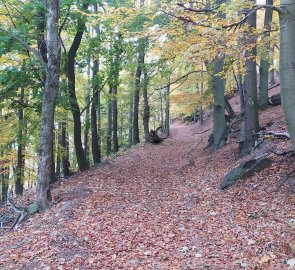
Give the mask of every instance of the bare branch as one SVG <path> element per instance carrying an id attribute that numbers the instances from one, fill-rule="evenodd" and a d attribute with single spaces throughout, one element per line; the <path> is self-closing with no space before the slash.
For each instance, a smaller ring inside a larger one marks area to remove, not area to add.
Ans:
<path id="1" fill-rule="evenodd" d="M 194 70 L 196 71 L 192 71 L 179 78 L 172 82 L 166 85 L 159 88 L 154 89 L 156 90 L 160 90 L 166 88 L 171 85 L 174 84 L 183 79 L 187 79 L 188 76 L 194 73 L 208 73 L 208 71 L 202 70 Z"/>

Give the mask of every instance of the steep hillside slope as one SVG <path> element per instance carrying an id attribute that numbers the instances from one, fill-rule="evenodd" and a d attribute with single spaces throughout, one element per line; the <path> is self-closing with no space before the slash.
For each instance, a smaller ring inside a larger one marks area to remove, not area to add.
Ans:
<path id="1" fill-rule="evenodd" d="M 294 258 L 295 240 L 294 228 L 295 218 L 294 205 L 295 201 L 291 183 L 287 181 L 280 189 L 276 190 L 281 178 L 294 168 L 294 157 L 278 156 L 268 151 L 280 152 L 291 148 L 290 142 L 280 139 L 267 140 L 262 149 L 257 149 L 253 155 L 262 150 L 268 152 L 272 160 L 272 166 L 260 173 L 248 178 L 229 190 L 220 191 L 219 184 L 225 174 L 241 162 L 238 158 L 238 145 L 233 135 L 228 145 L 216 152 L 205 148 L 212 124 L 211 118 L 207 118 L 203 126 L 196 124 L 186 126 L 179 122 L 173 123 L 171 137 L 159 145 L 142 145 L 129 151 L 106 164 L 78 174 L 57 184 L 52 191 L 57 202 L 44 216 L 37 214 L 12 233 L 3 235 L 0 240 L 0 269 L 102 269 L 106 270 L 129 269 L 197 270 L 206 269 L 214 270 L 229 269 L 264 269 L 282 270 L 287 269 L 286 260 Z M 260 115 L 261 126 L 277 131 L 286 130 L 280 106 L 264 110 Z M 237 97 L 230 101 L 238 107 Z"/>

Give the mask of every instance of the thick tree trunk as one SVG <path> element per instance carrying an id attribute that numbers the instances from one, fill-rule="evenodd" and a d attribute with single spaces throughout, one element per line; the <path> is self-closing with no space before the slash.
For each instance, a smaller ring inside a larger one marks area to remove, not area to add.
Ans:
<path id="1" fill-rule="evenodd" d="M 255 61 L 257 52 L 256 45 L 250 51 L 246 51 L 246 63 L 245 88 L 245 112 L 244 135 L 244 140 L 241 151 L 241 156 L 244 156 L 250 153 L 255 143 L 256 138 L 257 136 L 253 135 L 259 131 L 258 109 L 257 92 L 257 80 L 256 63 Z M 249 18 L 248 22 L 250 31 L 253 31 L 256 27 L 256 15 L 254 12 Z M 247 38 L 247 44 L 252 44 L 256 43 L 256 37 L 250 34 Z"/>
<path id="2" fill-rule="evenodd" d="M 60 40 L 58 31 L 59 11 L 59 0 L 48 0 L 47 33 L 47 42 L 48 62 L 46 72 L 46 82 L 44 91 L 42 104 L 41 125 L 38 162 L 37 185 L 37 206 L 40 211 L 44 211 L 49 208 L 51 200 L 50 188 L 49 184 L 50 184 L 52 168 L 53 138 L 54 115 L 56 98 L 59 86 L 60 50 Z"/>
<path id="3" fill-rule="evenodd" d="M 280 35 L 280 73 L 281 93 L 283 110 L 289 132 L 294 150 L 295 150 L 295 45 L 295 22 L 294 18 L 295 14 L 295 0 L 281 0 L 281 4 L 282 12 L 280 15 L 280 24 L 281 28 Z"/>
<path id="4" fill-rule="evenodd" d="M 139 143 L 140 142 L 139 133 L 139 104 L 140 92 L 141 76 L 144 63 L 144 44 L 143 40 L 139 40 L 138 51 L 138 57 L 136 73 L 135 78 L 135 88 L 134 103 L 133 122 L 133 144 L 135 145 Z"/>
<path id="5" fill-rule="evenodd" d="M 217 56 L 213 61 L 213 68 L 214 72 L 213 83 L 214 101 L 213 122 L 213 131 L 214 145 L 215 149 L 221 148 L 225 143 L 227 138 L 228 128 L 225 117 L 225 104 L 224 100 L 225 84 L 225 80 L 218 74 L 223 71 L 224 65 L 224 56 Z"/>
<path id="6" fill-rule="evenodd" d="M 16 195 L 22 195 L 23 193 L 24 163 L 24 153 L 23 155 L 24 141 L 23 131 L 24 121 L 24 111 L 22 106 L 20 106 L 18 113 L 18 132 L 17 141 L 18 145 L 17 154 L 16 178 L 15 187 L 15 191 Z M 20 99 L 19 97 L 20 104 L 24 104 L 24 88 L 21 88 Z"/>
<path id="7" fill-rule="evenodd" d="M 78 165 L 80 171 L 83 171 L 89 168 L 89 164 L 86 157 L 82 144 L 81 133 L 82 135 L 81 121 L 80 114 L 80 110 L 78 102 L 76 95 L 75 82 L 75 61 L 77 52 L 81 43 L 85 27 L 85 22 L 80 18 L 78 24 L 78 29 L 75 36 L 72 44 L 69 50 L 67 58 L 67 68 L 68 86 L 70 106 L 73 117 L 74 131 L 74 143 L 76 154 L 77 161 Z M 88 5 L 83 5 L 83 9 L 87 9 Z"/>
<path id="8" fill-rule="evenodd" d="M 270 44 L 268 41 L 266 45 L 265 43 L 265 54 L 263 58 L 261 59 L 260 64 L 260 72 L 259 93 L 259 105 L 260 109 L 264 109 L 268 107 L 268 88 L 269 66 L 270 48 Z M 268 39 L 270 35 L 270 27 L 272 20 L 272 14 L 273 12 L 271 8 L 266 8 L 265 12 L 264 27 L 265 32 L 263 36 L 263 39 Z M 269 5 L 273 5 L 273 0 L 266 0 L 266 4 Z"/>
<path id="9" fill-rule="evenodd" d="M 143 116 L 143 125 L 144 129 L 145 141 L 148 142 L 149 138 L 149 126 L 150 114 L 150 110 L 148 96 L 148 86 L 149 80 L 146 67 L 145 65 L 143 72 L 144 73 L 143 90 L 143 101 L 144 105 Z"/>

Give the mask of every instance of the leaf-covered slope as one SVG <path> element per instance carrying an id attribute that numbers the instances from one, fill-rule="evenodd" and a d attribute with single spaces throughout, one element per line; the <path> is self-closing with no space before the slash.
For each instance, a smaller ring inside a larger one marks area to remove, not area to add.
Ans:
<path id="1" fill-rule="evenodd" d="M 212 126 L 209 116 L 202 127 L 198 124 L 186 126 L 178 122 L 172 126 L 172 136 L 160 145 L 143 145 L 133 149 L 105 165 L 96 167 L 86 172 L 77 174 L 57 185 L 53 191 L 55 199 L 60 202 L 44 215 L 37 215 L 22 225 L 19 230 L 3 235 L 0 240 L 0 269 L 7 269 L 155 269 L 174 270 L 187 269 L 208 269 L 212 270 L 229 269 L 266 269 L 279 270 L 288 269 L 285 260 L 294 258 L 295 239 L 294 234 L 294 197 L 285 187 L 275 192 L 278 180 L 293 168 L 294 158 L 272 156 L 273 162 L 271 167 L 252 177 L 246 179 L 236 186 L 226 191 L 220 191 L 219 184 L 225 174 L 239 163 L 237 149 L 237 144 L 233 141 L 217 152 L 204 150 L 210 131 L 200 134 L 196 134 Z M 281 107 L 274 107 L 262 112 L 260 121 L 265 127 L 272 121 L 272 129 L 284 129 Z M 277 151 L 291 147 L 289 141 L 273 140 L 266 146 Z"/>

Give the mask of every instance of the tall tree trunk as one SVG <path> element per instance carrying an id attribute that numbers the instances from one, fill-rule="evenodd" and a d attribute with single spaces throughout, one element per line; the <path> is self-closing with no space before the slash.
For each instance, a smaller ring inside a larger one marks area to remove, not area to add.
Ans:
<path id="1" fill-rule="evenodd" d="M 281 7 L 282 11 L 280 14 L 280 24 L 281 28 L 280 35 L 280 77 L 282 101 L 283 110 L 289 132 L 294 150 L 295 150 L 295 45 L 295 22 L 294 18 L 295 14 L 295 4 L 294 0 L 281 0 Z"/>
<path id="2" fill-rule="evenodd" d="M 272 86 L 276 84 L 275 73 L 275 68 L 273 66 L 272 69 L 271 68 L 270 73 L 269 77 L 270 76 L 269 80 L 269 84 Z M 270 62 L 271 60 L 270 65 L 274 66 L 272 65 L 274 65 L 274 55 L 275 51 L 274 53 L 275 48 L 274 45 L 271 45 L 270 50 L 270 58 L 271 56 Z"/>
<path id="3" fill-rule="evenodd" d="M 265 45 L 265 57 L 262 58 L 260 62 L 260 72 L 259 93 L 259 105 L 260 109 L 264 109 L 268 107 L 268 88 L 269 68 L 270 46 L 269 40 Z M 265 32 L 263 36 L 263 39 L 268 39 L 270 35 L 271 24 L 272 20 L 272 16 L 273 12 L 271 8 L 266 8 L 265 12 L 264 27 Z M 266 0 L 266 4 L 269 5 L 273 5 L 273 0 Z"/>
<path id="4" fill-rule="evenodd" d="M 161 130 L 163 133 L 164 127 L 163 129 L 164 123 L 164 118 L 163 103 L 163 95 L 161 89 L 160 91 L 160 126 L 162 127 Z"/>
<path id="5" fill-rule="evenodd" d="M 241 156 L 244 156 L 250 153 L 255 143 L 257 136 L 253 135 L 259 131 L 258 107 L 257 96 L 257 78 L 256 65 L 255 58 L 256 60 L 257 50 L 255 45 L 251 50 L 247 50 L 245 54 L 246 58 L 246 64 L 245 85 L 244 83 L 245 91 L 245 110 L 244 133 L 244 140 L 241 151 Z M 249 30 L 251 33 L 256 27 L 256 13 L 254 13 L 248 18 Z M 247 44 L 256 44 L 256 39 L 255 35 L 250 33 L 247 38 Z"/>
<path id="6" fill-rule="evenodd" d="M 97 164 L 101 162 L 101 147 L 100 126 L 100 97 L 99 86 L 98 77 L 97 79 L 99 68 L 99 63 L 97 58 L 93 62 L 93 100 L 91 110 L 91 120 L 92 142 L 92 153 L 94 164 Z"/>
<path id="7" fill-rule="evenodd" d="M 20 106 L 18 113 L 18 132 L 17 141 L 18 145 L 17 154 L 16 178 L 15 187 L 15 191 L 16 195 L 22 195 L 23 193 L 24 163 L 24 153 L 23 155 L 24 141 L 23 131 L 24 121 L 24 111 L 22 105 L 24 102 L 24 88 L 21 88 L 21 91 L 19 100 L 21 105 Z"/>
<path id="8" fill-rule="evenodd" d="M 90 116 L 90 108 L 88 105 L 85 112 L 84 137 L 84 150 L 87 161 L 89 162 L 89 148 L 88 144 L 89 138 L 89 132 L 91 123 L 89 122 L 91 121 Z M 87 106 L 90 102 L 90 62 L 90 58 L 89 56 L 88 60 L 87 81 L 88 79 L 86 91 L 84 99 L 85 99 L 85 103 Z"/>
<path id="9" fill-rule="evenodd" d="M 81 123 L 80 110 L 78 102 L 76 95 L 75 82 L 75 61 L 77 52 L 81 43 L 81 42 L 85 28 L 85 22 L 80 18 L 78 21 L 78 29 L 75 36 L 72 44 L 69 50 L 67 58 L 67 70 L 68 84 L 69 98 L 71 110 L 73 116 L 74 132 L 74 143 L 76 154 L 77 161 L 78 165 L 80 171 L 83 171 L 89 168 L 89 164 L 86 157 L 82 144 L 81 136 L 82 132 Z M 88 4 L 84 4 L 83 7 L 86 11 Z"/>
<path id="10" fill-rule="evenodd" d="M 61 127 L 61 137 L 62 155 L 62 165 L 63 175 L 64 177 L 68 177 L 70 175 L 70 171 L 69 154 L 69 146 L 67 130 L 67 124 L 66 122 L 62 122 Z"/>
<path id="11" fill-rule="evenodd" d="M 4 204 L 5 203 L 7 202 L 8 190 L 8 183 L 9 185 L 8 181 L 9 177 L 8 179 L 7 174 L 5 171 L 7 168 L 0 168 L 1 185 L 1 196 L 2 194 L 1 199 L 1 200 Z"/>
<path id="12" fill-rule="evenodd" d="M 165 100 L 166 98 L 165 111 L 165 132 L 167 137 L 171 136 L 170 135 L 170 84 L 168 84 L 166 91 Z"/>
<path id="13" fill-rule="evenodd" d="M 99 56 L 92 56 L 94 57 L 93 64 L 93 74 L 92 72 L 93 80 L 93 99 L 91 109 L 91 131 L 92 137 L 91 141 L 92 145 L 92 152 L 93 160 L 94 164 L 97 164 L 101 162 L 101 123 L 100 108 L 101 106 L 100 101 L 100 97 L 99 84 L 100 84 L 98 76 L 99 70 Z M 96 25 L 95 29 L 96 35 L 100 35 L 100 27 Z M 98 9 L 97 4 L 96 2 L 94 5 L 94 12 L 97 13 Z"/>
<path id="14" fill-rule="evenodd" d="M 200 119 L 200 124 L 203 125 L 203 120 L 204 122 L 203 115 L 203 101 L 204 85 L 204 80 L 203 67 L 203 63 L 202 65 L 201 81 L 200 94 L 200 117 L 199 115 Z"/>
<path id="15" fill-rule="evenodd" d="M 58 126 L 58 128 L 56 138 L 57 143 L 56 144 L 56 170 L 55 174 L 57 179 L 60 178 L 61 174 L 61 156 L 62 158 L 61 152 L 62 134 L 62 125 L 59 121 Z"/>
<path id="16" fill-rule="evenodd" d="M 47 27 L 46 26 L 47 33 L 46 37 L 47 43 L 48 60 L 46 72 L 46 82 L 44 91 L 42 104 L 41 125 L 38 162 L 37 185 L 37 203 L 39 211 L 44 211 L 49 208 L 51 200 L 50 188 L 49 184 L 50 184 L 52 168 L 53 131 L 54 119 L 55 103 L 59 85 L 60 52 L 60 40 L 58 31 L 59 11 L 59 0 L 48 0 L 48 4 Z"/>
<path id="17" fill-rule="evenodd" d="M 117 97 L 117 85 L 113 87 L 113 92 L 112 109 L 113 117 L 112 121 L 113 127 L 113 150 L 115 153 L 119 151 L 118 133 L 118 114 Z"/>
<path id="18" fill-rule="evenodd" d="M 223 71 L 224 65 L 224 56 L 216 56 L 212 63 L 213 65 L 213 83 L 214 101 L 213 124 L 213 131 L 214 145 L 215 149 L 219 149 L 225 144 L 227 136 L 228 131 L 228 127 L 226 123 L 225 116 L 225 105 L 224 98 L 225 86 L 225 82 L 224 78 L 220 77 L 219 73 Z"/>
<path id="19" fill-rule="evenodd" d="M 149 126 L 150 114 L 150 110 L 148 96 L 148 86 L 149 80 L 146 66 L 144 66 L 143 73 L 144 73 L 143 86 L 143 101 L 144 105 L 143 118 L 143 125 L 144 129 L 145 141 L 147 142 L 149 138 Z"/>
<path id="20" fill-rule="evenodd" d="M 128 135 L 128 140 L 129 146 L 130 148 L 133 144 L 133 103 L 134 97 L 133 92 L 132 90 L 130 94 L 129 111 L 128 124 L 129 128 Z"/>
<path id="21" fill-rule="evenodd" d="M 133 123 L 133 144 L 135 145 L 139 143 L 140 142 L 139 133 L 139 104 L 140 92 L 141 76 L 144 63 L 144 41 L 141 39 L 139 42 L 138 48 L 138 52 L 137 67 L 135 77 L 135 87 L 134 104 Z"/>
<path id="22" fill-rule="evenodd" d="M 113 90 L 112 87 L 109 87 L 109 91 L 108 106 L 108 118 L 107 135 L 107 155 L 109 156 L 111 154 L 112 150 L 112 100 L 111 98 Z"/>

